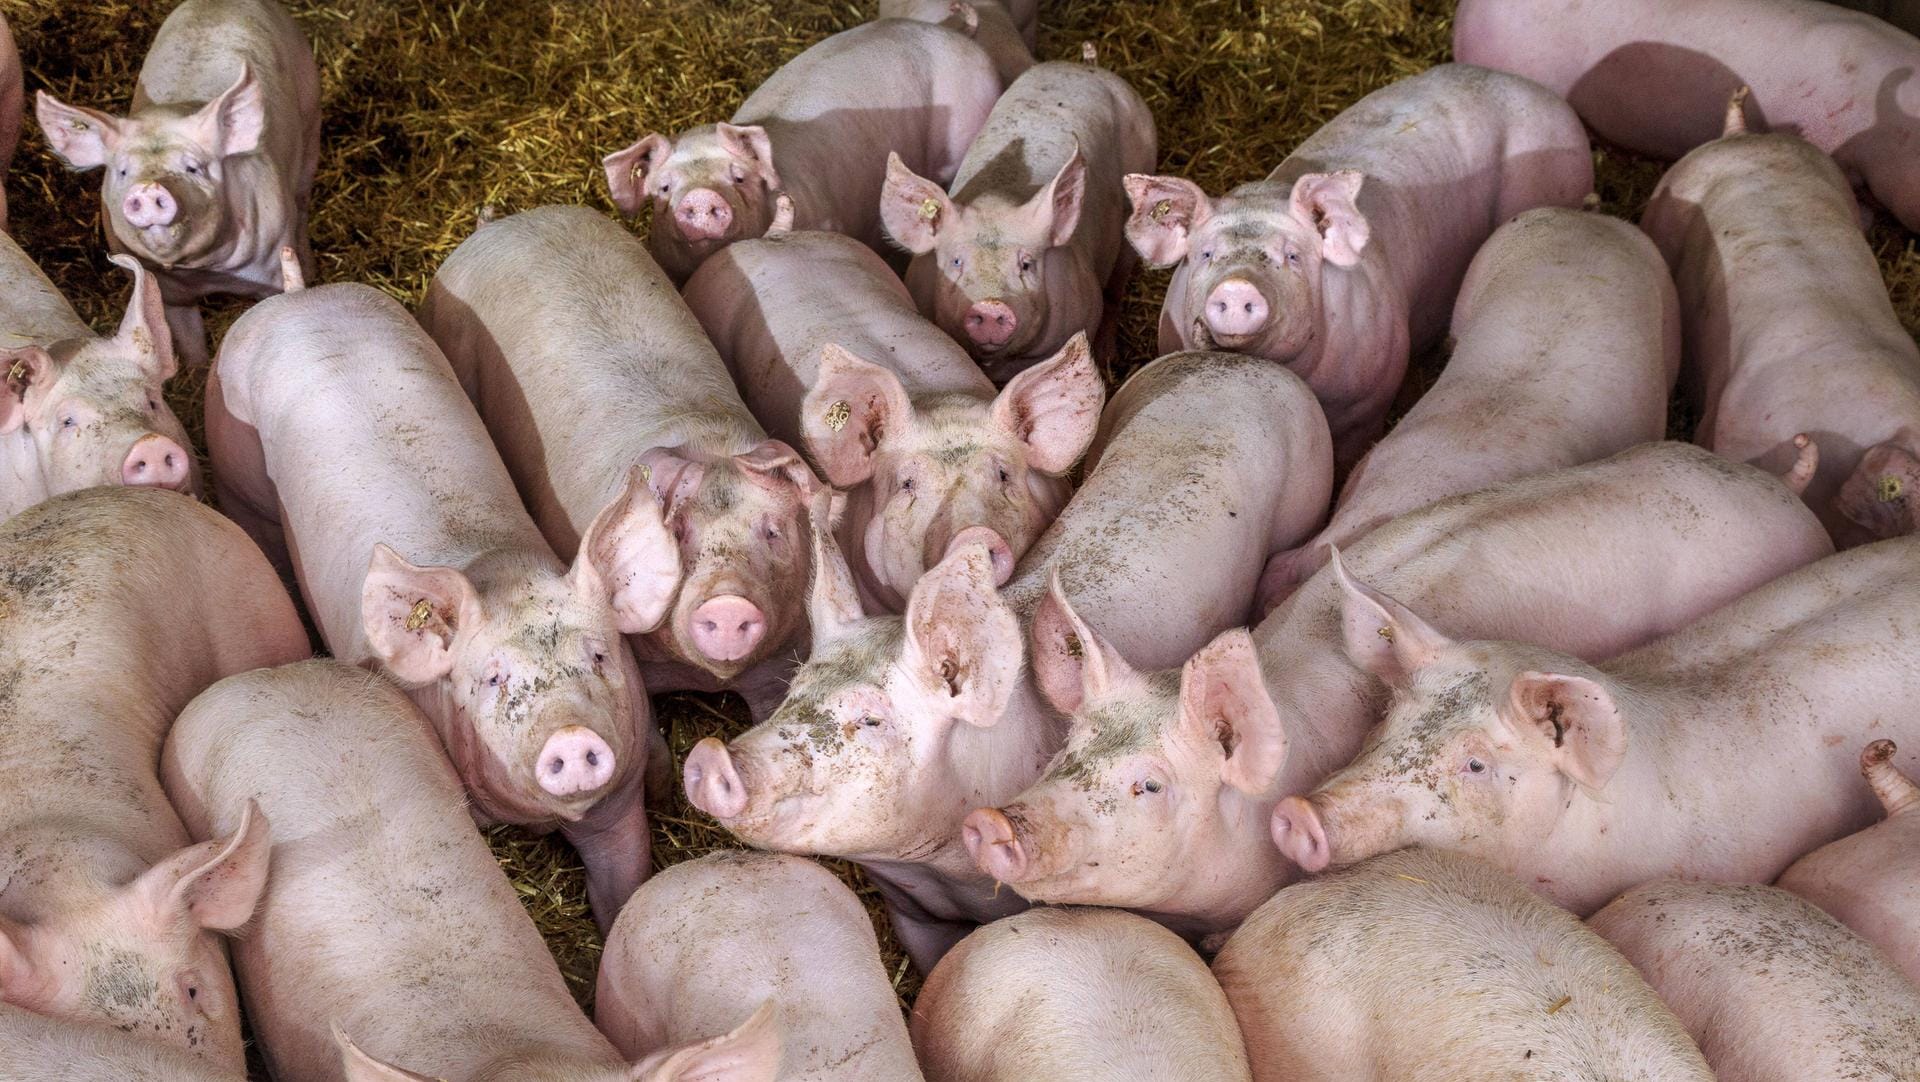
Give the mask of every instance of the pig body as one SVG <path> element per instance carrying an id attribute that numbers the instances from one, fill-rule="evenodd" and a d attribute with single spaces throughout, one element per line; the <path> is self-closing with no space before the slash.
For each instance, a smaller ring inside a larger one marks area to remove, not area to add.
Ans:
<path id="1" fill-rule="evenodd" d="M 1446 64 L 1369 94 L 1306 140 L 1264 180 L 1241 186 L 1216 202 L 1190 182 L 1168 177 L 1131 177 L 1127 183 L 1133 209 L 1126 234 L 1151 265 L 1177 267 L 1161 313 L 1159 348 L 1227 348 L 1280 361 L 1308 380 L 1326 409 L 1342 473 L 1378 438 L 1412 352 L 1438 340 L 1472 256 L 1496 227 L 1521 211 L 1542 205 L 1577 206 L 1593 189 L 1587 133 L 1564 101 L 1535 83 L 1464 64 Z"/>
<path id="2" fill-rule="evenodd" d="M 1025 907 L 973 864 L 959 823 L 969 809 L 999 802 L 1031 784 L 1065 735 L 1035 687 L 1021 675 L 1022 639 L 1030 621 L 1052 650 L 1068 650 L 1059 595 L 1110 628 L 1116 644 L 1151 665 L 1171 665 L 1221 629 L 1244 621 L 1254 579 L 1266 556 L 1314 528 L 1329 495 L 1331 449 L 1322 418 L 1306 385 L 1277 366 L 1229 354 L 1188 353 L 1162 358 L 1135 375 L 1109 404 L 1082 489 L 1027 556 L 999 596 L 985 548 L 960 548 L 917 583 L 903 619 L 865 616 L 845 575 L 820 574 L 811 600 L 815 643 L 778 712 L 728 745 L 704 740 L 688 757 L 684 774 L 691 800 L 752 846 L 857 859 L 878 882 L 901 937 L 922 973 L 972 925 Z"/>
<path id="3" fill-rule="evenodd" d="M 849 494 L 838 532 L 865 606 L 898 612 L 915 582 L 967 529 L 991 530 L 1001 543 L 995 550 L 1001 580 L 1057 514 L 1072 490 L 1065 476 L 1093 439 L 1106 391 L 1083 341 L 997 396 L 991 382 L 953 340 L 919 314 L 897 276 L 870 249 L 843 235 L 809 231 L 740 242 L 707 261 L 685 287 L 685 300 L 711 336 L 747 403 L 777 439 L 806 447 L 826 479 Z"/>
<path id="4" fill-rule="evenodd" d="M 1728 97 L 1743 86 L 1752 88 L 1752 107 L 1770 129 L 1796 132 L 1830 155 L 1910 229 L 1920 226 L 1920 183 L 1911 167 L 1911 142 L 1920 135 L 1920 90 L 1905 75 L 1920 64 L 1920 40 L 1879 20 L 1810 0 L 1464 0 L 1454 20 L 1454 55 L 1461 61 L 1525 75 L 1563 96 L 1600 137 L 1639 153 L 1674 160 L 1719 135 Z"/>
<path id="5" fill-rule="evenodd" d="M 1040 782 L 999 813 L 1013 825 L 1010 843 L 981 853 L 996 879 L 1035 901 L 1123 906 L 1145 912 L 1192 936 L 1228 932 L 1297 873 L 1269 837 L 1270 812 L 1283 797 L 1305 792 L 1353 757 L 1385 700 L 1385 688 L 1345 650 L 1343 569 L 1330 566 L 1317 573 L 1252 632 L 1230 630 L 1173 670 L 1153 672 L 1115 644 L 1103 644 L 1104 674 L 1097 682 L 1068 683 L 1071 733 Z M 1817 522 L 1781 482 L 1690 445 L 1665 443 L 1633 449 L 1597 463 L 1525 478 L 1430 506 L 1375 529 L 1343 554 L 1343 567 L 1473 633 L 1532 637 L 1586 658 L 1603 658 L 1667 633 L 1832 550 Z M 1083 638 L 1099 643 L 1105 629 L 1089 618 Z M 1035 666 L 1045 683 L 1047 658 L 1036 656 Z"/>
<path id="6" fill-rule="evenodd" d="M 0 232 L 8 228 L 5 186 L 23 122 L 24 96 L 24 75 L 18 50 L 9 24 L 0 16 Z"/>
<path id="7" fill-rule="evenodd" d="M 869 917 L 853 893 L 822 866 L 800 857 L 725 850 L 666 869 L 637 894 L 611 932 L 598 974 L 595 1023 L 629 1058 L 733 1029 L 769 1001 L 784 1036 L 779 1082 L 908 1082 L 922 1078 Z"/>
<path id="8" fill-rule="evenodd" d="M 1438 380 L 1349 474 L 1330 522 L 1308 545 L 1276 558 L 1262 582 L 1260 612 L 1268 611 L 1324 563 L 1330 547 L 1346 548 L 1385 522 L 1445 498 L 1527 475 L 1595 461 L 1664 435 L 1668 394 L 1680 367 L 1680 319 L 1674 287 L 1658 250 L 1631 224 L 1596 214 L 1555 207 L 1527 211 L 1497 230 L 1471 262 L 1451 319 L 1454 350 Z"/>
<path id="9" fill-rule="evenodd" d="M 1855 225 L 1853 198 L 1835 163 L 1812 145 L 1793 136 L 1732 134 L 1691 152 L 1663 178 L 1642 220 L 1673 266 L 1703 407 L 1697 440 L 1724 455 L 1780 471 L 1794 461 L 1796 434 L 1807 433 L 1819 450 L 1818 466 L 1803 495 L 1843 546 L 1911 531 L 1920 489 L 1920 351 L 1892 308 L 1876 259 Z"/>
<path id="10" fill-rule="evenodd" d="M 1179 1079 L 1185 1082 L 1246 1082 L 1250 1077 L 1240 1031 L 1221 988 L 1192 949 L 1171 933 L 1137 917 L 1110 910 L 1046 908 L 1015 915 L 976 930 L 949 952 L 925 983 L 913 1011 L 914 1044 L 933 1082 L 1025 1082 L 1036 1078 L 1066 1082 L 1101 1082 L 1108 1079 Z"/>
<path id="11" fill-rule="evenodd" d="M 195 847 L 162 790 L 157 768 L 162 741 L 178 710 L 207 685 L 234 672 L 306 657 L 308 646 L 294 608 L 268 563 L 241 531 L 203 505 L 173 494 L 97 488 L 51 500 L 9 519 L 0 530 L 0 750 L 0 958 L 0 1001 L 59 1020 L 104 1025 L 191 1056 L 213 1075 L 244 1070 L 239 1011 L 223 946 L 211 932 L 235 929 L 248 919 L 266 873 L 266 824 L 258 819 L 229 839 Z M 59 1078 L 59 1064 L 6 1078 Z M 11 1036 L 0 1040 L 0 1062 L 16 1053 Z"/>
<path id="12" fill-rule="evenodd" d="M 159 277 L 178 348 L 189 364 L 205 364 L 208 345 L 196 302 L 208 294 L 229 293 L 259 299 L 282 289 L 281 249 L 291 246 L 310 272 L 306 217 L 319 151 L 319 77 L 310 47 L 289 14 L 274 0 L 185 0 L 163 22 L 141 68 L 129 117 L 116 117 L 39 94 L 37 114 L 53 150 L 69 167 L 81 170 L 104 166 L 103 215 L 110 250 L 135 256 Z"/>
<path id="13" fill-rule="evenodd" d="M 1119 303 L 1135 259 L 1125 240 L 1124 176 L 1151 171 L 1158 157 L 1154 120 L 1145 103 L 1123 78 L 1089 63 L 1051 62 L 1029 69 L 1001 95 L 947 189 L 893 162 L 881 197 L 883 222 L 891 239 L 915 254 L 905 279 L 919 307 L 1001 381 L 1058 351 L 1074 333 L 1092 334 L 1111 358 Z"/>
<path id="14" fill-rule="evenodd" d="M 1892 741 L 1876 740 L 1862 753 L 1862 767 L 1871 788 L 1885 810 L 1887 818 L 1857 833 L 1833 842 L 1797 860 L 1775 884 L 1815 903 L 1884 953 L 1916 987 L 1920 987 L 1920 817 L 1912 812 L 1920 803 L 1920 787 L 1890 763 L 1896 749 Z"/>
<path id="15" fill-rule="evenodd" d="M 991 0 L 880 0 L 879 18 L 903 18 L 944 25 L 964 32 L 988 53 L 1004 87 L 1009 86 L 1036 63 L 1033 54 L 1036 33 L 1035 18 L 1037 3 L 1014 2 L 1011 6 Z"/>
<path id="16" fill-rule="evenodd" d="M 762 235 L 773 218 L 776 193 L 786 193 L 796 206 L 796 227 L 845 233 L 884 253 L 879 201 L 889 153 L 897 153 L 917 172 L 949 182 L 1003 87 L 988 53 L 959 30 L 912 20 L 884 18 L 829 37 L 789 60 L 748 97 L 728 123 L 696 127 L 671 138 L 654 132 L 603 161 L 615 206 L 632 216 L 651 201 L 655 216 L 648 247 L 673 280 L 683 283 L 705 258 L 735 240 Z"/>
<path id="17" fill-rule="evenodd" d="M 247 1082 L 245 1072 L 238 1067 L 217 1067 L 192 1054 L 155 1043 L 138 1034 L 122 1032 L 106 1026 L 61 1021 L 0 1005 L 0 1077 L 11 1082 Z"/>
<path id="18" fill-rule="evenodd" d="M 562 565 L 527 515 L 493 446 L 441 352 L 399 304 L 366 285 L 336 284 L 280 295 L 250 309 L 227 334 L 207 393 L 208 432 L 224 507 L 273 549 L 285 545 L 315 621 L 334 656 L 353 663 L 379 664 L 405 684 L 437 729 L 483 820 L 561 829 L 582 853 L 597 914 L 608 923 L 648 869 L 648 839 L 640 785 L 655 733 L 646 692 L 620 632 L 636 629 L 659 608 L 662 585 L 637 554 L 662 543 L 658 507 L 632 487 L 603 515 L 572 569 Z"/>
<path id="19" fill-rule="evenodd" d="M 803 597 L 808 575 L 806 509 L 818 482 L 793 449 L 769 438 L 743 402 L 696 320 L 636 239 L 599 212 L 577 207 L 545 207 L 485 225 L 449 257 L 437 273 L 420 313 L 421 322 L 446 351 L 535 517 L 557 552 L 572 555 L 595 515 L 617 497 L 636 463 L 645 469 L 648 498 L 679 538 L 642 555 L 667 590 L 662 617 L 633 640 L 650 691 L 737 688 L 761 714 L 776 700 L 792 649 L 805 641 Z M 528 274 L 547 287 L 527 289 Z"/>
<path id="20" fill-rule="evenodd" d="M 1627 956 L 1678 1016 L 1722 1082 L 1800 1082 L 1812 1079 L 1902 1079 L 1920 1076 L 1920 994 L 1876 950 L 1813 905 L 1784 891 L 1764 886 L 1663 881 L 1643 885 L 1622 896 L 1592 918 L 1591 927 Z"/>
<path id="21" fill-rule="evenodd" d="M 1622 956 L 1573 917 L 1532 894 L 1510 876 L 1470 857 L 1410 849 L 1386 855 L 1321 879 L 1289 886 L 1260 907 L 1222 948 L 1213 966 L 1239 1020 L 1257 1081 L 1326 1082 L 1364 1078 L 1460 1082 L 1602 1078 L 1639 1082 L 1711 1081 L 1714 1075 L 1680 1023 Z"/>

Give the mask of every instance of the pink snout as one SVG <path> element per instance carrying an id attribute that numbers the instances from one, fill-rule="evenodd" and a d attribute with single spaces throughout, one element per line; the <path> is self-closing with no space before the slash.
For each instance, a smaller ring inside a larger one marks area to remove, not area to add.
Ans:
<path id="1" fill-rule="evenodd" d="M 969 853 L 981 870 L 1001 883 L 1019 882 L 1024 877 L 1028 863 L 1028 858 L 1010 820 L 998 808 L 975 809 L 964 818 L 962 826 L 963 841 Z"/>
<path id="2" fill-rule="evenodd" d="M 950 556 L 956 551 L 968 545 L 982 545 L 987 549 L 997 585 L 1004 585 L 1010 578 L 1014 568 L 1014 559 L 1008 544 L 998 532 L 989 527 L 979 526 L 968 526 L 953 536 L 947 548 L 946 556 Z"/>
<path id="3" fill-rule="evenodd" d="M 721 821 L 737 818 L 746 810 L 748 799 L 746 788 L 738 774 L 725 744 L 716 738 L 710 737 L 700 740 L 688 754 L 683 769 L 683 782 L 689 803 L 709 815 Z"/>
<path id="4" fill-rule="evenodd" d="M 603 788 L 611 779 L 615 768 L 615 756 L 603 739 L 592 731 L 580 726 L 567 726 L 555 732 L 545 743 L 538 759 L 537 774 L 541 788 L 555 796 L 566 797 Z"/>
<path id="5" fill-rule="evenodd" d="M 178 212 L 178 204 L 174 197 L 164 186 L 154 183 L 143 183 L 136 185 L 129 190 L 123 200 L 123 216 L 129 224 L 137 228 L 145 228 L 173 224 Z"/>
<path id="6" fill-rule="evenodd" d="M 179 489 L 187 482 L 189 474 L 189 459 L 187 453 L 175 441 L 158 434 L 149 434 L 136 441 L 123 462 L 121 473 L 122 482 L 127 485 Z"/>
<path id="7" fill-rule="evenodd" d="M 1271 832 L 1274 842 L 1280 851 L 1304 871 L 1311 874 L 1323 871 L 1330 864 L 1330 853 L 1323 824 L 1317 811 L 1309 801 L 1292 795 L 1279 802 L 1272 813 Z"/>
<path id="8" fill-rule="evenodd" d="M 685 240 L 694 241 L 724 238 L 734 222 L 732 208 L 718 192 L 703 187 L 687 191 L 675 209 L 674 218 Z"/>
<path id="9" fill-rule="evenodd" d="M 1012 309 L 1000 300 L 982 300 L 971 305 L 964 318 L 964 327 L 967 337 L 977 345 L 990 348 L 1006 346 L 1017 328 L 1018 320 Z"/>
<path id="10" fill-rule="evenodd" d="M 762 611 L 748 599 L 734 595 L 720 595 L 705 601 L 692 613 L 690 633 L 696 647 L 707 657 L 715 661 L 736 661 L 747 657 L 759 643 L 766 630 L 766 620 Z"/>
<path id="11" fill-rule="evenodd" d="M 1216 285 L 1206 299 L 1204 317 L 1209 328 L 1217 337 L 1244 338 L 1258 333 L 1267 325 L 1271 309 L 1266 299 L 1255 285 L 1243 278 L 1229 278 Z"/>

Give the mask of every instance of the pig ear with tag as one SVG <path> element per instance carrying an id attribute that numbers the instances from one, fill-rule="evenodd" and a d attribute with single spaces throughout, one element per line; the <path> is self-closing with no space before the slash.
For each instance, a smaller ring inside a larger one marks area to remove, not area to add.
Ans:
<path id="1" fill-rule="evenodd" d="M 1056 572 L 1050 576 L 1048 588 L 1034 610 L 1030 638 L 1035 683 L 1050 705 L 1062 715 L 1072 716 L 1088 702 L 1106 697 L 1123 684 L 1137 680 L 1137 675 L 1121 654 L 1086 624 L 1072 607 Z"/>
<path id="2" fill-rule="evenodd" d="M 1350 267 L 1356 264 L 1370 237 L 1370 225 L 1355 204 L 1364 180 L 1363 174 L 1354 170 L 1342 170 L 1334 173 L 1302 175 L 1295 183 L 1291 191 L 1290 210 L 1295 218 L 1316 232 L 1320 238 L 1323 259 L 1337 266 Z"/>
<path id="3" fill-rule="evenodd" d="M 1342 628 L 1346 652 L 1354 663 L 1391 686 L 1404 686 L 1418 670 L 1431 663 L 1452 641 L 1390 597 L 1349 576 L 1337 546 L 1330 548 L 1330 567 L 1341 592 L 1340 605 Z"/>
<path id="4" fill-rule="evenodd" d="M 25 423 L 27 416 L 25 400 L 34 389 L 44 389 L 52 383 L 56 364 L 46 350 L 38 346 L 27 346 L 22 348 L 0 351 L 0 379 L 4 380 L 4 395 L 0 395 L 0 434 L 12 433 Z"/>
<path id="5" fill-rule="evenodd" d="M 116 336 L 119 345 L 135 354 L 140 371 L 149 378 L 164 381 L 172 377 L 178 369 L 171 334 L 165 319 L 164 303 L 157 278 L 131 255 L 113 254 L 108 259 L 133 275 L 133 289 Z"/>
<path id="6" fill-rule="evenodd" d="M 897 432 L 912 421 L 912 404 L 895 373 L 862 359 L 836 344 L 822 346 L 818 376 L 802 403 L 802 431 L 806 445 L 830 484 L 844 489 L 862 484 L 872 476 L 877 445 L 891 432 Z"/>
<path id="7" fill-rule="evenodd" d="M 333 1038 L 340 1053 L 342 1070 L 346 1082 L 438 1082 L 435 1079 L 400 1068 L 376 1059 L 359 1048 L 335 1022 L 332 1028 Z"/>
<path id="8" fill-rule="evenodd" d="M 740 169 L 747 175 L 759 177 L 769 191 L 780 191 L 783 187 L 775 165 L 774 152 L 767 132 L 759 125 L 737 125 L 722 123 L 716 125 L 716 131 L 724 147 Z M 740 175 L 735 179 L 746 179 Z"/>
<path id="9" fill-rule="evenodd" d="M 996 398 L 991 412 L 996 423 L 1019 438 L 1026 447 L 1028 466 L 1053 477 L 1068 472 L 1085 452 L 1095 436 L 1105 402 L 1106 386 L 1093 360 L 1085 331 L 1076 333 L 1056 355 L 1021 372 L 1011 380 Z"/>
<path id="10" fill-rule="evenodd" d="M 813 576 L 809 597 L 809 617 L 815 644 L 826 642 L 845 633 L 866 617 L 849 566 L 835 538 L 836 494 L 830 489 L 823 489 L 814 498 L 809 515 Z"/>
<path id="11" fill-rule="evenodd" d="M 1049 246 L 1064 246 L 1070 242 L 1076 229 L 1083 208 L 1086 180 L 1086 163 L 1076 139 L 1073 153 L 1049 182 L 1026 204 L 1026 210 L 1035 224 L 1046 232 Z"/>
<path id="12" fill-rule="evenodd" d="M 1161 268 L 1173 266 L 1187 257 L 1190 237 L 1211 215 L 1211 202 L 1199 186 L 1182 178 L 1128 173 L 1123 182 L 1132 206 L 1124 232 L 1132 246 L 1149 265 Z"/>
<path id="13" fill-rule="evenodd" d="M 230 932 L 250 920 L 267 883 L 271 849 L 270 826 L 254 801 L 249 800 L 232 835 L 193 845 L 174 853 L 138 877 L 127 889 L 140 911 L 153 923 L 163 928 L 189 927 Z"/>
<path id="14" fill-rule="evenodd" d="M 801 508 L 810 505 L 816 491 L 822 487 L 818 478 L 797 450 L 779 440 L 767 439 L 746 453 L 734 456 L 734 461 L 750 475 L 783 481 L 793 487 L 798 494 Z"/>
<path id="15" fill-rule="evenodd" d="M 997 723 L 1020 677 L 1022 645 L 1018 620 L 999 594 L 991 556 L 983 544 L 959 545 L 913 585 L 905 613 L 906 639 L 905 666 L 918 673 L 931 701 L 944 705 L 945 717 L 987 728 Z"/>
<path id="16" fill-rule="evenodd" d="M 363 628 L 375 653 L 395 677 L 408 684 L 427 684 L 450 673 L 453 663 L 452 645 L 461 628 L 480 617 L 478 597 L 467 577 L 455 568 L 422 567 L 411 564 L 386 545 L 376 543 L 363 589 L 362 610 Z"/>
<path id="17" fill-rule="evenodd" d="M 1555 767 L 1585 789 L 1596 792 L 1603 788 L 1624 759 L 1627 741 L 1626 723 L 1610 693 L 1599 683 L 1583 676 L 1527 671 L 1517 675 L 1510 686 L 1507 722 L 1521 733 L 1537 733 L 1552 744 Z"/>
<path id="18" fill-rule="evenodd" d="M 1181 731 L 1196 743 L 1217 743 L 1223 752 L 1222 780 L 1232 788 L 1253 797 L 1268 792 L 1287 758 L 1287 738 L 1283 724 L 1267 689 L 1251 634 L 1243 627 L 1222 633 L 1190 659 L 1182 669 L 1179 706 Z"/>
<path id="19" fill-rule="evenodd" d="M 939 231 L 953 222 L 955 209 L 946 191 L 933 181 L 918 175 L 905 165 L 897 153 L 890 152 L 881 198 L 881 217 L 884 228 L 893 241 L 908 252 L 922 254 L 933 250 Z"/>
<path id="20" fill-rule="evenodd" d="M 772 1001 L 768 1000 L 734 1031 L 704 1040 L 670 1047 L 646 1057 L 632 1068 L 628 1076 L 631 1082 L 772 1082 L 778 1076 L 783 1058 L 784 1034 Z"/>
<path id="21" fill-rule="evenodd" d="M 249 65 L 243 62 L 237 80 L 218 97 L 201 108 L 192 118 L 196 141 L 216 158 L 248 154 L 258 149 L 265 125 L 265 105 L 263 90 Z"/>
<path id="22" fill-rule="evenodd" d="M 606 601 L 614 610 L 618 630 L 626 634 L 643 634 L 656 628 L 665 617 L 678 590 L 682 573 L 679 545 L 665 524 L 660 504 L 648 486 L 645 471 L 635 465 L 621 493 L 598 514 L 583 535 L 570 574 L 578 594 Z"/>
<path id="23" fill-rule="evenodd" d="M 638 215 L 648 200 L 648 178 L 666 162 L 673 149 L 671 141 L 660 133 L 649 133 L 633 144 L 601 159 L 614 205 L 628 217 Z"/>
<path id="24" fill-rule="evenodd" d="M 36 93 L 36 115 L 53 152 L 71 169 L 86 170 L 104 165 L 117 147 L 122 137 L 121 120 L 93 109 L 68 105 L 42 90 Z"/>

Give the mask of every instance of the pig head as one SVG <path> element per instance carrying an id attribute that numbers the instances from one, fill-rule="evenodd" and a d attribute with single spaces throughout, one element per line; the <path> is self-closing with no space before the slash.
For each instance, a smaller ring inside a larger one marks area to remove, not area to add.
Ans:
<path id="1" fill-rule="evenodd" d="M 650 203 L 655 211 L 648 246 L 655 259 L 676 283 L 684 282 L 707 256 L 736 240 L 763 235 L 773 219 L 775 198 L 782 188 L 769 136 L 763 126 L 720 123 L 691 129 L 673 137 L 651 132 L 630 146 L 607 156 L 602 163 L 614 204 L 624 214 L 635 217 Z"/>

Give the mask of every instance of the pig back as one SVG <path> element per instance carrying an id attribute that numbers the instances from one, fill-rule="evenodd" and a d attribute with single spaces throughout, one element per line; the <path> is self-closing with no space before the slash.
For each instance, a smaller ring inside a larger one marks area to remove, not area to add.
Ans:
<path id="1" fill-rule="evenodd" d="M 27 345 L 47 346 L 59 341 L 91 337 L 93 332 L 32 258 L 8 235 L 0 232 L 0 347 L 9 349 Z"/>

